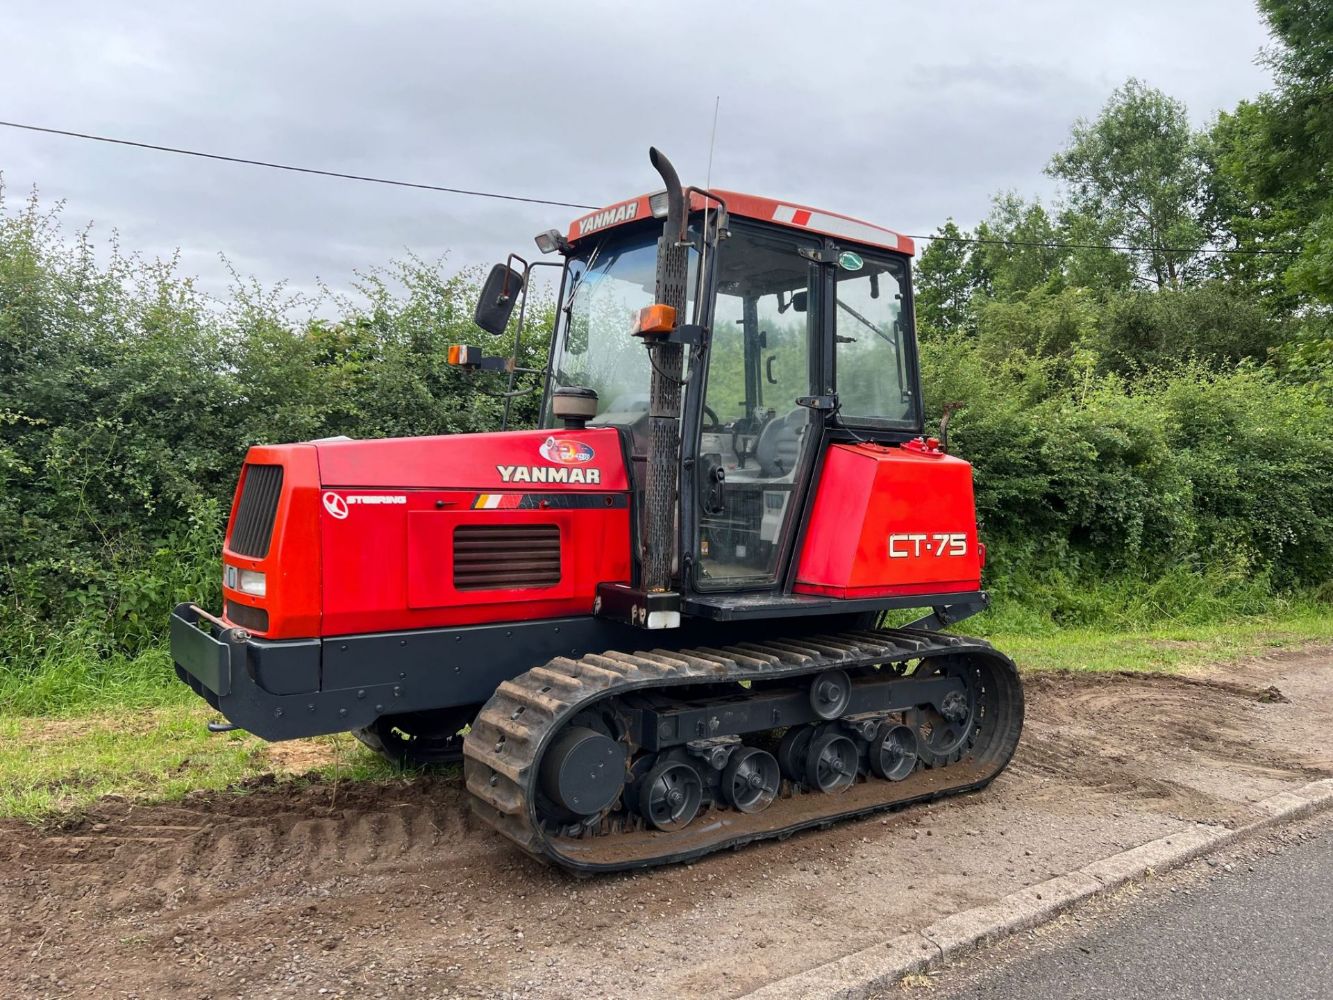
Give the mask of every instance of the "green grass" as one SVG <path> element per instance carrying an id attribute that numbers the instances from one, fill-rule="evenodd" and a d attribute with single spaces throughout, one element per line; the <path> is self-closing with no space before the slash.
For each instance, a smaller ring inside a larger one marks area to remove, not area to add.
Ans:
<path id="1" fill-rule="evenodd" d="M 1264 581 L 1178 571 L 1150 582 L 1124 577 L 1090 587 L 1056 573 L 1023 579 L 1024 600 L 1000 595 L 991 611 L 959 624 L 959 631 L 983 636 L 1010 655 L 1023 669 L 1126 670 L 1180 670 L 1306 644 L 1333 642 L 1333 604 L 1324 593 L 1273 594 Z"/>
<path id="2" fill-rule="evenodd" d="M 1016 661 L 1022 671 L 1050 669 L 1099 670 L 1179 671 L 1312 644 L 1333 643 L 1333 611 L 1317 616 L 1269 619 L 1260 618 L 1225 624 L 1168 626 L 1139 631 L 1117 632 L 1087 628 L 1066 629 L 1040 636 L 1008 631 L 985 631 L 986 638 Z"/>
<path id="3" fill-rule="evenodd" d="M 103 711 L 76 718 L 0 717 L 0 816 L 36 820 L 56 814 L 74 814 L 98 798 L 112 793 L 155 801 L 177 800 L 195 789 L 216 790 L 241 786 L 248 780 L 272 774 L 295 781 L 306 775 L 353 780 L 391 776 L 390 768 L 347 733 L 273 746 L 244 733 L 210 734 L 204 725 L 217 715 L 196 698 L 192 703 L 134 710 Z"/>
<path id="4" fill-rule="evenodd" d="M 150 650 L 133 657 L 117 654 L 99 656 L 90 652 L 91 646 L 69 636 L 41 651 L 26 669 L 0 669 L 0 716 L 78 717 L 103 710 L 179 707 L 194 704 L 198 698 L 176 679 L 170 655 L 165 648 Z"/>
<path id="5" fill-rule="evenodd" d="M 247 781 L 269 774 L 295 781 L 306 775 L 351 780 L 391 777 L 393 771 L 348 734 L 270 745 L 243 733 L 208 734 L 204 724 L 216 715 L 176 679 L 165 651 L 94 661 L 73 644 L 44 656 L 32 670 L 0 669 L 0 815 L 34 820 L 77 811 L 110 792 L 157 801 L 178 799 L 193 790 L 245 789 Z M 1150 591 L 1121 586 L 1074 591 L 1053 586 L 1031 603 L 999 600 L 993 611 L 961 623 L 958 630 L 987 637 L 1025 670 L 1184 670 L 1303 645 L 1333 643 L 1333 606 L 1317 597 L 1245 599 L 1230 602 L 1211 590 L 1181 597 L 1178 588 L 1164 589 L 1155 601 Z"/>

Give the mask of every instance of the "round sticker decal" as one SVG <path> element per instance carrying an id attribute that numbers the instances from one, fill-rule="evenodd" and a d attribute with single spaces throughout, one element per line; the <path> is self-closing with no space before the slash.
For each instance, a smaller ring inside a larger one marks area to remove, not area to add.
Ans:
<path id="1" fill-rule="evenodd" d="M 593 460 L 595 453 L 592 447 L 579 440 L 551 436 L 546 439 L 539 449 L 541 456 L 547 460 L 561 465 L 575 465 L 584 464 Z"/>
<path id="2" fill-rule="evenodd" d="M 838 264 L 842 269 L 850 271 L 856 271 L 861 269 L 864 264 L 863 258 L 859 255 L 850 251 L 843 251 L 838 258 Z"/>

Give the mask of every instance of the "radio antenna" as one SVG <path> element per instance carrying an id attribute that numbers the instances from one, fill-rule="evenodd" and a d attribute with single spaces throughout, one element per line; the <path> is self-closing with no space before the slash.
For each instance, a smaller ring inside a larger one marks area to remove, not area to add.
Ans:
<path id="1" fill-rule="evenodd" d="M 715 99 L 715 106 L 711 132 L 707 166 L 705 189 L 711 189 L 711 173 L 717 128 L 718 112 L 720 105 L 720 94 Z"/>

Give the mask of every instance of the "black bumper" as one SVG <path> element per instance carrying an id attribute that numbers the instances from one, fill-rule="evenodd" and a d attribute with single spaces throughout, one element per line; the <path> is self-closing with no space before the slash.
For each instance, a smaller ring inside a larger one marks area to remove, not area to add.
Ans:
<path id="1" fill-rule="evenodd" d="M 335 732 L 367 725 L 379 714 L 361 698 L 359 706 L 335 705 L 320 688 L 321 640 L 315 639 L 272 641 L 254 638 L 243 628 L 228 625 L 194 605 L 187 603 L 176 606 L 170 617 L 170 648 L 178 677 L 236 725 L 270 741 Z"/>
<path id="2" fill-rule="evenodd" d="M 363 728 L 380 716 L 483 703 L 501 682 L 557 655 L 580 655 L 629 641 L 642 643 L 642 632 L 588 616 L 517 623 L 433 629 L 317 639 L 265 640 L 224 622 L 195 605 L 185 602 L 174 609 L 170 618 L 171 652 L 178 677 L 235 725 L 270 741 L 293 739 Z"/>

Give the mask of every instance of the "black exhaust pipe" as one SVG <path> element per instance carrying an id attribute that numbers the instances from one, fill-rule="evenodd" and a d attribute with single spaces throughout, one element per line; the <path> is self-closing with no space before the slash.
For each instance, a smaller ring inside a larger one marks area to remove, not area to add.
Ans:
<path id="1" fill-rule="evenodd" d="M 643 542 L 644 589 L 649 592 L 671 592 L 676 559 L 676 533 L 679 478 L 679 426 L 683 345 L 645 338 L 652 362 L 649 414 L 649 440 L 642 538 Z M 687 221 L 685 194 L 676 171 L 665 155 L 655 148 L 650 148 L 650 161 L 664 181 L 669 205 L 662 236 L 658 240 L 655 302 L 674 308 L 680 322 L 685 321 L 688 260 L 688 248 L 685 241 Z"/>
<path id="2" fill-rule="evenodd" d="M 650 147 L 650 162 L 663 179 L 668 201 L 668 211 L 664 227 L 664 235 L 671 238 L 676 242 L 684 242 L 686 235 L 686 215 L 684 191 L 675 168 L 664 154 L 654 147 Z"/>

